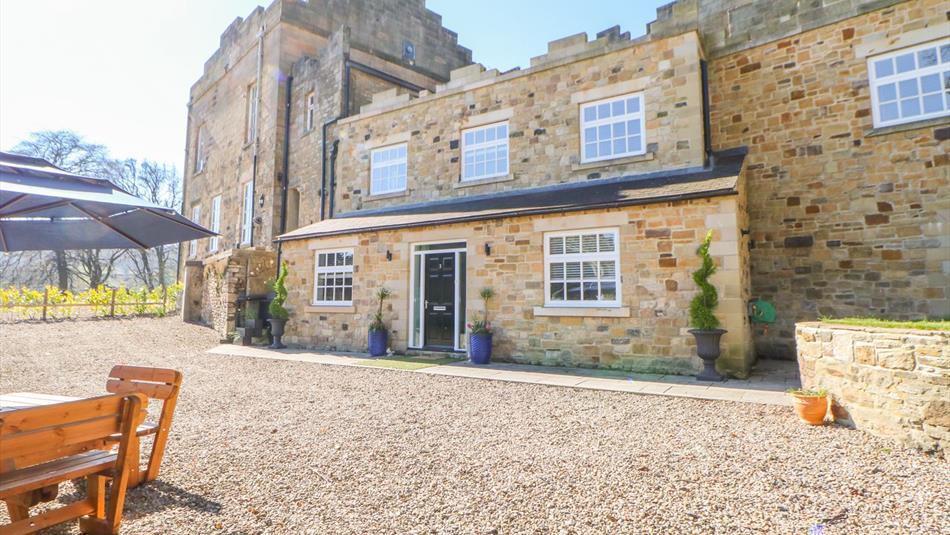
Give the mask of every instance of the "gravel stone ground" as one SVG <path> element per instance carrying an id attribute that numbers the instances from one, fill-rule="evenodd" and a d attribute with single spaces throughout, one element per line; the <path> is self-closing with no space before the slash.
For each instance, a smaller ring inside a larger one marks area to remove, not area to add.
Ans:
<path id="1" fill-rule="evenodd" d="M 169 318 L 0 325 L 0 392 L 31 391 L 83 396 L 102 394 L 107 371 L 117 362 L 182 369 L 185 380 L 160 480 L 129 492 L 122 534 L 389 533 L 443 534 L 494 533 L 805 533 L 816 524 L 824 524 L 824 533 L 950 533 L 950 470 L 944 458 L 901 448 L 858 431 L 833 426 L 813 428 L 800 424 L 787 408 L 431 376 L 395 371 L 206 355 L 218 340 L 211 330 Z M 50 533 L 76 533 L 74 523 Z"/>

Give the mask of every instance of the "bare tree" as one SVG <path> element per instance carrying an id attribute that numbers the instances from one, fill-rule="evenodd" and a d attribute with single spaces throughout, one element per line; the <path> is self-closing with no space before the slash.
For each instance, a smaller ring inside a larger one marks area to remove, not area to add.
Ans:
<path id="1" fill-rule="evenodd" d="M 67 251 L 66 255 L 70 275 L 82 282 L 90 288 L 96 288 L 107 283 L 112 274 L 118 260 L 125 254 L 125 250 L 115 249 L 110 250 L 94 249 L 81 249 L 83 250 Z"/>
<path id="2" fill-rule="evenodd" d="M 54 165 L 70 172 L 95 176 L 104 170 L 108 161 L 108 153 L 105 146 L 88 142 L 76 133 L 68 130 L 47 131 L 32 132 L 29 139 L 21 142 L 11 150 L 15 153 L 45 159 Z M 61 290 L 69 290 L 71 270 L 66 252 L 61 250 L 52 252 L 50 260 L 55 269 L 57 284 Z"/>
<path id="3" fill-rule="evenodd" d="M 21 251 L 9 253 L 0 253 L 0 288 L 11 286 L 22 286 L 34 288 L 44 286 L 52 280 L 52 273 L 54 265 L 47 261 L 51 256 L 42 251 Z"/>
<path id="4" fill-rule="evenodd" d="M 163 207 L 179 210 L 181 201 L 181 179 L 175 167 L 147 160 L 140 162 L 133 159 L 113 161 L 109 174 L 113 181 L 134 195 Z M 132 275 L 149 289 L 166 286 L 173 278 L 170 268 L 177 265 L 178 245 L 162 245 L 146 250 L 129 250 L 129 257 Z"/>

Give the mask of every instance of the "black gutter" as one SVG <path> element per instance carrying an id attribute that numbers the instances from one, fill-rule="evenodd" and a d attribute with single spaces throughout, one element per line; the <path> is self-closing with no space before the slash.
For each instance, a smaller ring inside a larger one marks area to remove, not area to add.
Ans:
<path id="1" fill-rule="evenodd" d="M 285 105 L 285 121 L 283 151 L 282 173 L 280 177 L 281 187 L 281 198 L 279 228 L 279 234 L 286 233 L 288 188 L 289 182 L 289 158 L 291 113 L 292 101 L 292 88 L 293 76 L 289 75 L 287 79 Z M 277 275 L 279 276 L 282 252 L 281 242 L 277 243 Z"/>
<path id="2" fill-rule="evenodd" d="M 712 132 L 709 87 L 708 62 L 703 59 L 700 62 L 703 112 L 703 134 L 705 154 L 705 161 L 708 164 L 713 155 L 712 144 Z"/>
<path id="3" fill-rule="evenodd" d="M 721 189 L 690 193 L 652 197 L 645 199 L 635 199 L 627 201 L 618 201 L 563 207 L 555 207 L 519 210 L 514 210 L 486 215 L 478 215 L 387 225 L 366 226 L 358 228 L 295 236 L 284 238 L 278 238 L 278 241 L 292 241 L 336 236 L 386 230 L 390 230 L 449 224 L 494 220 L 525 216 L 565 213 L 595 209 L 605 209 L 707 198 L 722 196 L 738 195 L 737 188 L 721 188 Z"/>

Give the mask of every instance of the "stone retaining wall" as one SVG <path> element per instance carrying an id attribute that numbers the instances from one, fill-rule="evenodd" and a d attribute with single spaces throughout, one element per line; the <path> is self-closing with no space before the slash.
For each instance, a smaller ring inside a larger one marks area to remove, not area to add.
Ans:
<path id="1" fill-rule="evenodd" d="M 950 332 L 859 327 L 813 322 L 796 324 L 798 359 L 803 387 L 827 388 L 832 396 L 836 421 L 859 428 L 873 434 L 925 449 L 945 450 L 950 444 Z"/>

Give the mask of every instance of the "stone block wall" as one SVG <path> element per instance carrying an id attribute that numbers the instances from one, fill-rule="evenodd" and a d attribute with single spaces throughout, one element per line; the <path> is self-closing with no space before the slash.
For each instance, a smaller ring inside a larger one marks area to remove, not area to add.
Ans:
<path id="1" fill-rule="evenodd" d="M 392 106 L 374 106 L 359 115 L 342 120 L 332 133 L 341 140 L 337 168 L 336 213 L 455 197 L 462 197 L 538 186 L 681 168 L 701 167 L 705 160 L 702 132 L 702 97 L 699 62 L 702 53 L 696 32 L 660 40 L 637 42 L 606 36 L 589 42 L 583 34 L 572 55 L 540 60 L 532 68 L 500 75 L 472 66 L 453 72 L 453 79 L 441 89 L 407 102 L 396 98 Z M 580 108 L 582 103 L 643 91 L 647 155 L 593 163 L 581 163 Z M 461 183 L 461 130 L 506 120 L 509 124 L 509 176 Z M 408 153 L 408 183 L 406 193 L 371 196 L 369 155 L 374 148 L 407 141 Z"/>
<path id="2" fill-rule="evenodd" d="M 393 297 L 387 302 L 386 319 L 392 327 L 392 348 L 405 351 L 408 340 L 411 247 L 413 243 L 467 241 L 467 319 L 483 309 L 483 302 L 477 297 L 480 287 L 492 286 L 498 297 L 490 302 L 489 314 L 495 329 L 495 359 L 508 361 L 679 373 L 691 373 L 700 366 L 692 336 L 688 332 L 688 304 L 697 291 L 690 274 L 700 265 L 695 251 L 707 228 L 714 231 L 713 255 L 721 270 L 712 279 L 720 293 L 719 317 L 729 332 L 723 340 L 722 370 L 733 375 L 745 375 L 752 363 L 751 338 L 743 293 L 746 246 L 738 228 L 736 195 L 608 210 L 591 211 L 358 234 L 285 242 L 282 253 L 290 264 L 288 307 L 292 313 L 285 342 L 324 349 L 365 351 L 367 330 L 374 308 L 373 293 L 382 284 L 392 289 Z M 614 227 L 620 230 L 622 309 L 551 309 L 544 306 L 543 236 L 546 231 Z M 354 298 L 352 307 L 310 307 L 313 294 L 314 249 L 354 248 Z M 492 248 L 486 257 L 484 244 Z"/>
<path id="3" fill-rule="evenodd" d="M 780 40 L 713 58 L 710 63 L 712 141 L 716 149 L 747 145 L 748 201 L 751 234 L 752 296 L 775 303 L 779 321 L 756 339 L 758 355 L 787 358 L 794 357 L 794 323 L 826 316 L 881 316 L 896 319 L 942 318 L 950 314 L 950 118 L 877 130 L 873 127 L 866 55 L 947 35 L 947 4 L 938 0 L 914 0 L 826 25 Z M 823 11 L 829 18 L 834 9 Z"/>
<path id="4" fill-rule="evenodd" d="M 807 388 L 826 388 L 832 396 L 836 421 L 854 426 L 865 431 L 923 449 L 946 450 L 950 445 L 950 332 L 856 327 L 806 321 L 795 326 L 802 385 Z"/>
<path id="5" fill-rule="evenodd" d="M 238 298 L 244 295 L 263 294 L 269 291 L 267 282 L 276 278 L 276 254 L 272 251 L 262 248 L 237 250 L 210 257 L 202 261 L 191 261 L 186 265 L 184 294 L 182 298 L 184 320 L 202 323 L 211 327 L 223 338 L 227 337 L 235 328 Z"/>
<path id="6" fill-rule="evenodd" d="M 316 0 L 308 2 L 293 0 L 275 0 L 265 8 L 259 7 L 243 18 L 238 18 L 222 33 L 219 47 L 205 63 L 203 74 L 190 90 L 182 212 L 190 218 L 193 206 L 201 206 L 201 225 L 210 226 L 212 197 L 222 195 L 220 252 L 238 246 L 241 234 L 244 184 L 254 181 L 254 205 L 253 246 L 270 246 L 280 230 L 281 195 L 287 79 L 302 57 L 317 63 L 319 67 L 303 69 L 295 90 L 308 84 L 319 89 L 319 125 L 345 112 L 338 95 L 344 83 L 342 66 L 347 57 L 420 86 L 432 88 L 453 69 L 471 63 L 471 51 L 457 44 L 457 35 L 441 26 L 441 16 L 425 8 L 424 0 Z M 319 203 L 319 180 L 314 181 L 309 143 L 294 155 L 308 154 L 294 166 L 300 175 L 295 186 L 302 200 L 305 224 L 313 220 L 306 208 Z M 258 142 L 248 141 L 246 134 L 247 88 L 253 83 L 259 85 Z M 364 94 L 380 86 L 365 76 L 353 83 L 355 93 L 352 100 L 356 109 L 367 98 Z M 203 141 L 206 165 L 201 172 L 195 171 L 199 130 Z M 292 122 L 303 118 L 302 96 L 295 92 L 292 104 Z M 196 261 L 217 253 L 207 249 L 208 240 L 202 240 Z M 416 48 L 416 59 L 403 58 L 404 43 L 409 42 Z M 293 129 L 291 147 L 302 138 L 303 131 Z M 258 80 L 258 54 L 262 55 Z M 319 139 L 319 133 L 308 140 Z"/>

